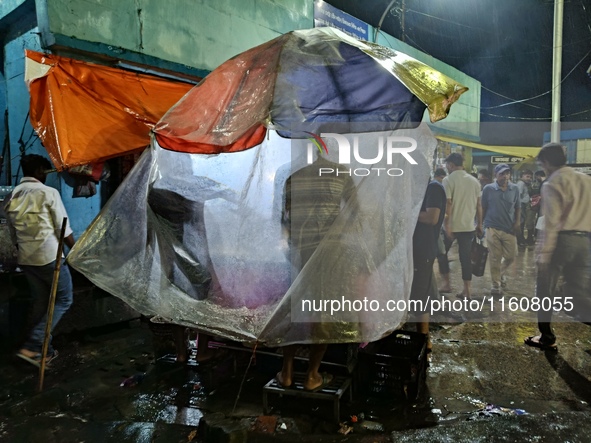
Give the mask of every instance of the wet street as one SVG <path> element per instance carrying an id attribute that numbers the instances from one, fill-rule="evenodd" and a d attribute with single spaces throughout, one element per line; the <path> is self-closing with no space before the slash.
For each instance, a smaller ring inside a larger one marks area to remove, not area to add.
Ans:
<path id="1" fill-rule="evenodd" d="M 433 351 L 424 389 L 417 402 L 407 402 L 398 397 L 374 399 L 358 388 L 351 403 L 345 394 L 341 400 L 341 426 L 332 419 L 332 408 L 325 402 L 293 397 L 269 396 L 270 413 L 264 415 L 262 389 L 280 367 L 281 359 L 276 356 L 257 353 L 254 359 L 250 349 L 242 347 L 225 351 L 224 356 L 213 363 L 199 365 L 191 358 L 188 364 L 176 364 L 164 355 L 162 334 L 155 334 L 146 320 L 135 320 L 110 327 L 57 336 L 54 343 L 61 353 L 47 373 L 43 393 L 36 393 L 38 374 L 35 367 L 8 354 L 3 354 L 0 366 L 0 442 L 236 442 L 307 441 L 388 442 L 591 442 L 591 330 L 587 325 L 564 321 L 569 318 L 558 314 L 555 325 L 559 352 L 542 351 L 522 345 L 524 337 L 537 333 L 534 314 L 523 312 L 500 312 L 500 304 L 496 300 L 491 313 L 489 304 L 480 312 L 456 313 L 445 321 L 431 323 Z M 520 250 L 516 265 L 509 272 L 505 310 L 511 297 L 532 297 L 534 292 L 533 247 Z M 476 300 L 490 297 L 490 278 L 487 271 L 484 277 L 473 279 L 473 287 Z M 458 293 L 461 285 L 457 249 L 451 249 L 452 284 Z"/>

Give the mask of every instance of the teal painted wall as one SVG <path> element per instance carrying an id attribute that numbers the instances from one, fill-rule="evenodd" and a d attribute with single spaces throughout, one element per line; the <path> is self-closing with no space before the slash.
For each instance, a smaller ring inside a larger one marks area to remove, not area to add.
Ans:
<path id="1" fill-rule="evenodd" d="M 18 7 L 25 3 L 26 0 L 0 0 L 0 18 L 1 18 L 8 15 L 8 14 L 12 12 Z"/>
<path id="2" fill-rule="evenodd" d="M 167 0 L 97 0 L 91 1 L 67 0 L 1 0 L 0 5 L 0 18 L 24 4 L 36 4 L 41 18 L 47 8 L 50 32 L 83 41 L 113 46 L 114 55 L 120 47 L 180 64 L 210 71 L 231 56 L 290 30 L 311 27 L 313 17 L 313 0 Z M 380 31 L 378 35 L 378 43 L 403 51 L 429 64 L 471 88 L 453 108 L 447 121 L 479 123 L 480 85 L 476 80 Z M 374 35 L 371 26 L 369 35 Z"/>
<path id="3" fill-rule="evenodd" d="M 107 44 L 200 69 L 212 70 L 226 60 L 237 54 L 294 29 L 309 28 L 313 26 L 313 2 L 309 0 L 105 0 L 88 1 L 72 0 L 47 0 L 50 32 L 86 41 Z"/>
<path id="4" fill-rule="evenodd" d="M 0 183 L 17 183 L 21 176 L 18 165 L 20 151 L 19 139 L 22 132 L 28 153 L 47 154 L 35 136 L 27 143 L 32 129 L 26 117 L 29 105 L 29 95 L 24 80 L 24 49 L 41 50 L 40 33 L 43 38 L 47 29 L 56 36 L 62 36 L 61 42 L 89 51 L 107 47 L 112 56 L 126 58 L 133 52 L 150 58 L 204 71 L 210 71 L 229 58 L 241 52 L 292 30 L 313 27 L 313 0 L 29 0 L 0 0 L 0 35 L 4 35 L 4 75 L 0 75 L 0 112 L 9 109 L 10 156 L 12 160 L 12 177 L 0 176 Z M 452 108 L 450 116 L 437 126 L 460 124 L 463 128 L 451 130 L 457 134 L 478 134 L 480 95 L 480 83 L 449 66 L 397 40 L 381 33 L 377 42 L 406 53 L 430 65 L 471 89 Z M 71 199 L 72 190 L 57 173 L 48 178 L 48 184 L 60 190 L 76 236 L 80 236 L 100 210 L 100 191 L 94 197 Z M 31 25 L 39 17 L 39 28 Z M 0 128 L 0 142 L 5 133 Z"/>
<path id="5" fill-rule="evenodd" d="M 79 0 L 47 0 L 49 15 L 49 28 L 52 33 L 92 42 L 106 44 L 199 69 L 212 70 L 230 57 L 289 31 L 313 26 L 313 0 L 167 0 L 99 0 L 92 2 L 83 2 Z M 479 135 L 481 85 L 478 81 L 450 66 L 380 31 L 376 42 L 405 53 L 435 68 L 469 88 L 452 107 L 450 114 L 446 119 L 433 125 L 437 129 L 477 139 Z M 374 36 L 374 29 L 370 26 L 370 36 Z"/>

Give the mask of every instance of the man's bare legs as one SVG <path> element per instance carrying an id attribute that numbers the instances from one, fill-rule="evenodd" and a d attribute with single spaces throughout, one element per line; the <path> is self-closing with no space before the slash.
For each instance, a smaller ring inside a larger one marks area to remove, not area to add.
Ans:
<path id="1" fill-rule="evenodd" d="M 277 380 L 281 386 L 286 388 L 291 386 L 292 382 L 293 374 L 293 364 L 297 350 L 300 345 L 291 345 L 283 347 L 283 360 L 282 369 L 276 376 Z"/>
<path id="2" fill-rule="evenodd" d="M 312 390 L 324 384 L 325 380 L 323 379 L 323 375 L 318 372 L 322 359 L 327 348 L 327 344 L 315 344 L 310 346 L 310 354 L 309 358 L 308 369 L 304 383 L 304 389 L 308 390 Z"/>
<path id="3" fill-rule="evenodd" d="M 471 299 L 471 281 L 464 280 L 463 283 L 463 290 L 461 294 L 462 297 L 464 298 Z"/>
<path id="4" fill-rule="evenodd" d="M 452 292 L 450 280 L 450 273 L 444 274 L 440 273 L 441 279 L 443 283 L 442 287 L 439 290 L 440 293 L 448 293 Z M 471 281 L 467 280 L 463 280 L 463 288 L 462 292 L 458 294 L 459 297 L 471 299 Z"/>
<path id="5" fill-rule="evenodd" d="M 450 279 L 450 274 L 448 273 L 445 274 L 441 273 L 440 274 L 442 282 L 442 286 L 439 290 L 439 292 L 444 293 L 451 293 L 452 291 Z"/>
<path id="6" fill-rule="evenodd" d="M 327 348 L 327 344 L 314 344 L 310 346 L 310 352 L 307 373 L 303 385 L 305 390 L 313 390 L 321 386 L 326 383 L 326 379 L 319 372 L 320 365 Z M 283 348 L 283 364 L 282 369 L 276 376 L 277 380 L 282 386 L 286 388 L 291 386 L 293 382 L 293 365 L 296 353 L 299 345 L 288 345 Z"/>

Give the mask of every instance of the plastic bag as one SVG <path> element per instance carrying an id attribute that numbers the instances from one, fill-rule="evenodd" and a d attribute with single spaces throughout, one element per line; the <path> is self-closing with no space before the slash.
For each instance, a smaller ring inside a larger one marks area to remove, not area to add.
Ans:
<path id="1" fill-rule="evenodd" d="M 472 244 L 471 254 L 472 272 L 474 276 L 480 277 L 484 275 L 485 268 L 488 255 L 488 248 L 482 244 L 482 240 L 475 237 Z"/>

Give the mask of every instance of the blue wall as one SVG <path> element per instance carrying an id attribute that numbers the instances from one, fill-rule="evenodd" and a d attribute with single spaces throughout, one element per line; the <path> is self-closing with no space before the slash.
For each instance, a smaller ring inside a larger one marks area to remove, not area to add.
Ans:
<path id="1" fill-rule="evenodd" d="M 2 71 L 0 74 L 0 155 L 2 155 L 2 151 L 4 147 L 4 143 L 7 132 L 5 128 L 4 118 L 5 112 L 7 108 L 6 101 L 6 83 L 5 78 Z M 9 184 L 7 180 L 4 176 L 3 172 L 0 176 L 0 185 L 4 185 Z M 6 153 L 7 157 L 11 154 Z"/>
<path id="2" fill-rule="evenodd" d="M 29 94 L 24 78 L 25 57 L 24 53 L 25 49 L 41 50 L 37 27 L 34 28 L 4 44 L 4 52 L 5 103 L 0 97 L 0 109 L 3 118 L 5 108 L 9 108 L 9 116 L 10 156 L 12 160 L 12 177 L 7 177 L 5 170 L 0 178 L 0 183 L 18 184 L 22 175 L 19 165 L 20 157 L 23 149 L 26 154 L 39 154 L 48 157 L 47 153 L 34 132 L 28 118 L 29 102 Z M 72 188 L 66 184 L 60 175 L 56 173 L 49 175 L 46 184 L 59 190 L 65 205 L 75 237 L 78 238 L 98 213 L 100 209 L 100 192 L 89 198 L 72 198 Z M 0 86 L 0 93 L 4 89 Z"/>
<path id="3" fill-rule="evenodd" d="M 583 141 L 591 139 L 591 128 L 584 128 L 580 129 L 561 130 L 560 135 L 560 143 L 566 147 L 567 163 L 571 164 L 587 162 L 588 157 L 584 147 L 579 148 L 578 145 L 579 140 Z M 551 132 L 545 132 L 543 138 L 543 144 L 549 143 L 551 138 Z"/>
<path id="4" fill-rule="evenodd" d="M 25 3 L 26 0 L 0 0 L 0 18 L 1 18 L 10 13 L 11 13 L 20 6 Z"/>

